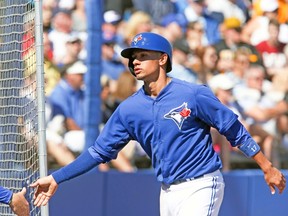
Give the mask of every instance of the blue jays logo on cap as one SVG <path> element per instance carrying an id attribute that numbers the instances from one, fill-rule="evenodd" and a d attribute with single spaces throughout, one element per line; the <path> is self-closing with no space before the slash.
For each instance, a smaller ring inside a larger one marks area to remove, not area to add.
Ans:
<path id="1" fill-rule="evenodd" d="M 175 122 L 180 130 L 185 120 L 189 117 L 190 117 L 191 111 L 188 107 L 187 109 L 187 102 L 184 102 L 182 105 L 169 111 L 168 113 L 164 115 L 164 118 L 168 119 L 172 119 Z"/>
<path id="2" fill-rule="evenodd" d="M 136 45 L 141 39 L 142 41 L 142 34 L 138 35 L 136 35 L 133 40 L 133 43 Z"/>

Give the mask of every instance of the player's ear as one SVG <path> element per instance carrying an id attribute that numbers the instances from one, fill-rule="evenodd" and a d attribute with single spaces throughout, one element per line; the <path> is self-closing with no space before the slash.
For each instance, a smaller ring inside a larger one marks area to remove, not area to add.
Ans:
<path id="1" fill-rule="evenodd" d="M 165 65 L 168 61 L 168 55 L 166 53 L 162 53 L 159 60 L 159 65 L 161 66 Z"/>

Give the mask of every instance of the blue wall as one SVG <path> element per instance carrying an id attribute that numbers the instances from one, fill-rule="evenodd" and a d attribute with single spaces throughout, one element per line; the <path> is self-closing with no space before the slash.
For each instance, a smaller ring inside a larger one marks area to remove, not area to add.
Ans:
<path id="1" fill-rule="evenodd" d="M 159 216 L 159 198 L 160 186 L 151 170 L 139 171 L 133 174 L 129 173 L 121 173 L 114 171 L 103 173 L 94 170 L 90 172 L 72 180 L 61 184 L 57 192 L 51 200 L 49 206 L 50 212 L 50 216 Z M 288 214 L 288 189 L 286 189 L 282 195 L 277 194 L 271 195 L 270 191 L 264 180 L 262 172 L 258 170 L 241 170 L 237 171 L 233 171 L 223 174 L 226 183 L 224 200 L 220 212 L 219 216 L 287 216 Z M 288 175 L 288 171 L 284 171 L 286 179 Z"/>

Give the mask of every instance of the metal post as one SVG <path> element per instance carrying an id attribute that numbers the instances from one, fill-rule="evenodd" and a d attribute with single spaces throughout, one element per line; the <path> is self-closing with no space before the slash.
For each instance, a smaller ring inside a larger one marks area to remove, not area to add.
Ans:
<path id="1" fill-rule="evenodd" d="M 43 29 L 42 6 L 42 0 L 34 0 L 35 4 L 35 35 L 36 57 L 36 66 L 37 92 L 38 114 L 38 121 L 39 123 L 38 128 L 39 144 L 38 142 L 39 154 L 39 161 L 40 177 L 47 176 L 47 154 L 46 147 L 45 118 L 45 104 L 44 81 L 44 65 L 43 42 Z M 49 210 L 48 205 L 41 207 L 41 216 L 49 216 Z"/>

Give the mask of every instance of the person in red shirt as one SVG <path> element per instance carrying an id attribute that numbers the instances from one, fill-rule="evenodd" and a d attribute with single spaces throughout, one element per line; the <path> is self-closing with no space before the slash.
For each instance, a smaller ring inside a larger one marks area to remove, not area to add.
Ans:
<path id="1" fill-rule="evenodd" d="M 268 27 L 269 37 L 268 39 L 263 41 L 256 45 L 256 48 L 261 55 L 262 57 L 264 66 L 267 68 L 267 72 L 269 76 L 273 76 L 278 70 L 286 65 L 287 61 L 284 51 L 285 44 L 281 43 L 278 38 L 279 36 L 279 32 L 280 26 L 279 22 L 275 19 L 271 19 Z"/>

